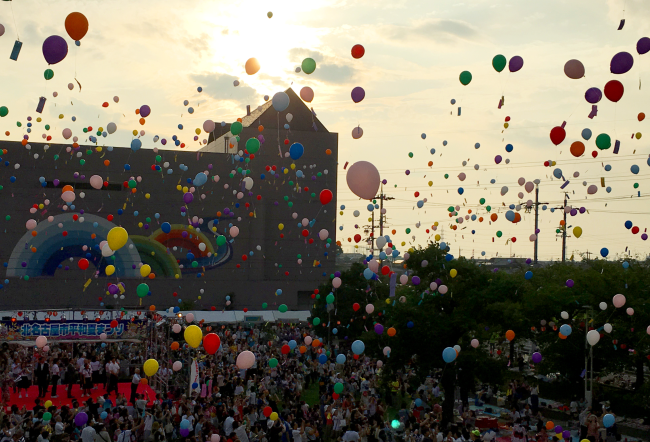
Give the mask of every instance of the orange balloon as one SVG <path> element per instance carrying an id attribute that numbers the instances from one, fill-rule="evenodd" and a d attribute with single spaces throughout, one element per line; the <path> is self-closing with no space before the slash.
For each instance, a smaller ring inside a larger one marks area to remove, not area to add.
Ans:
<path id="1" fill-rule="evenodd" d="M 135 111 L 136 115 L 139 115 L 140 113 L 139 107 L 138 109 L 137 107 Z"/>
<path id="2" fill-rule="evenodd" d="M 109 166 L 110 164 L 110 160 L 104 160 L 104 164 L 105 166 Z"/>
<path id="3" fill-rule="evenodd" d="M 318 339 L 314 339 L 312 342 L 312 347 L 319 347 L 320 345 L 320 340 Z"/>
<path id="4" fill-rule="evenodd" d="M 575 157 L 579 157 L 583 155 L 585 151 L 585 147 L 583 143 L 579 141 L 575 141 L 570 147 L 570 150 L 571 154 Z"/>
<path id="5" fill-rule="evenodd" d="M 148 276 L 149 278 L 150 279 L 154 279 L 155 277 L 155 273 L 151 272 L 151 274 L 150 272 Z"/>
<path id="6" fill-rule="evenodd" d="M 394 235 L 396 234 L 396 230 L 394 228 L 392 231 L 393 236 Z"/>
<path id="7" fill-rule="evenodd" d="M 258 127 L 258 131 L 261 132 L 264 130 L 264 126 L 263 125 L 259 125 Z"/>
<path id="8" fill-rule="evenodd" d="M 305 353 L 307 349 L 306 346 L 302 345 L 304 346 L 301 346 L 299 350 L 301 351 L 299 352 L 303 354 Z"/>
<path id="9" fill-rule="evenodd" d="M 512 341 L 515 337 L 515 332 L 512 330 L 508 330 L 505 335 L 507 340 L 510 341 Z"/>
<path id="10" fill-rule="evenodd" d="M 143 125 L 145 124 L 146 120 L 144 118 L 140 118 L 139 121 L 140 124 Z"/>
<path id="11" fill-rule="evenodd" d="M 568 337 L 564 335 L 560 332 L 558 332 L 558 334 L 561 340 L 562 338 L 563 340 L 567 338 Z"/>
<path id="12" fill-rule="evenodd" d="M 332 153 L 331 149 L 326 149 L 326 155 L 331 155 Z"/>
<path id="13" fill-rule="evenodd" d="M 390 327 L 387 331 L 388 336 L 393 337 L 391 336 L 395 336 L 396 332 L 396 329 L 392 327 Z"/>
<path id="14" fill-rule="evenodd" d="M 178 350 L 179 346 L 179 343 L 175 341 L 173 342 L 172 342 L 171 346 L 171 350 Z"/>
<path id="15" fill-rule="evenodd" d="M 38 232 L 34 230 L 31 232 L 31 233 L 33 237 L 37 236 Z"/>
<path id="16" fill-rule="evenodd" d="M 478 221 L 479 219 L 479 222 L 483 222 L 483 217 L 479 217 Z"/>
<path id="17" fill-rule="evenodd" d="M 150 311 L 156 311 L 156 309 L 155 305 L 151 305 L 149 308 Z"/>
<path id="18" fill-rule="evenodd" d="M 515 213 L 515 218 L 513 222 L 513 223 L 517 223 L 521 221 L 521 215 L 519 213 Z"/>
<path id="19" fill-rule="evenodd" d="M 140 381 L 141 384 L 146 385 L 148 384 L 148 379 L 144 378 L 141 378 Z"/>
<path id="20" fill-rule="evenodd" d="M 560 220 L 559 224 L 562 226 L 566 225 L 565 224 L 565 221 L 564 220 Z"/>
<path id="21" fill-rule="evenodd" d="M 87 18 L 81 13 L 77 12 L 73 12 L 68 15 L 65 20 L 65 28 L 68 34 L 73 40 L 77 41 L 82 39 L 86 35 L 89 26 Z"/>
<path id="22" fill-rule="evenodd" d="M 554 422 L 549 420 L 550 421 L 547 421 L 546 425 L 546 429 L 549 430 L 553 429 L 555 425 L 554 426 Z"/>
<path id="23" fill-rule="evenodd" d="M 65 185 L 62 189 L 62 193 L 66 192 L 67 191 L 74 191 L 74 188 L 70 185 Z"/>
<path id="24" fill-rule="evenodd" d="M 640 122 L 644 120 L 645 118 L 645 114 L 642 112 L 638 114 L 638 121 Z"/>

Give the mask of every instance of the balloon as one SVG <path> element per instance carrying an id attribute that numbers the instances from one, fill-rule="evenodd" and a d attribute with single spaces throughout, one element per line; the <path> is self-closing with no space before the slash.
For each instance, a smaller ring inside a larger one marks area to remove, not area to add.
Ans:
<path id="1" fill-rule="evenodd" d="M 363 130 L 359 125 L 352 130 L 352 135 L 353 139 L 358 139 L 362 137 L 363 135 Z"/>
<path id="2" fill-rule="evenodd" d="M 314 98 L 314 92 L 311 87 L 306 86 L 300 89 L 300 96 L 303 101 L 307 102 L 311 102 Z"/>
<path id="3" fill-rule="evenodd" d="M 157 360 L 153 359 L 148 359 L 144 364 L 143 366 L 143 370 L 146 376 L 152 376 L 157 373 L 159 368 L 159 364 Z"/>
<path id="4" fill-rule="evenodd" d="M 574 237 L 579 238 L 582 234 L 582 228 L 578 226 L 577 226 L 573 228 L 573 233 Z"/>
<path id="5" fill-rule="evenodd" d="M 599 341 L 600 339 L 600 335 L 598 331 L 596 330 L 592 330 L 587 333 L 587 342 L 592 346 L 596 345 Z"/>
<path id="6" fill-rule="evenodd" d="M 446 363 L 450 363 L 454 361 L 456 359 L 457 355 L 456 351 L 453 347 L 448 347 L 443 350 L 443 359 Z"/>
<path id="7" fill-rule="evenodd" d="M 243 351 L 237 356 L 236 364 L 239 369 L 247 369 L 253 366 L 255 362 L 255 356 L 252 352 L 248 351 Z"/>
<path id="8" fill-rule="evenodd" d="M 613 297 L 613 305 L 617 308 L 619 308 L 626 304 L 626 299 L 624 295 L 620 294 L 618 294 Z"/>
<path id="9" fill-rule="evenodd" d="M 56 64 L 63 60 L 66 56 L 68 52 L 68 46 L 66 41 L 61 37 L 56 35 L 52 35 L 46 39 L 43 43 L 42 47 L 42 51 L 45 59 L 47 63 L 51 65 Z"/>
<path id="10" fill-rule="evenodd" d="M 341 286 L 342 282 L 342 281 L 339 277 L 335 277 L 332 281 L 332 286 L 335 288 L 339 288 Z"/>
<path id="11" fill-rule="evenodd" d="M 320 193 L 319 198 L 322 205 L 325 205 L 332 201 L 333 197 L 333 196 L 332 192 L 328 189 L 323 189 Z"/>
<path id="12" fill-rule="evenodd" d="M 358 59 L 362 58 L 365 53 L 365 49 L 362 45 L 358 44 L 357 44 L 353 46 L 351 50 L 351 54 L 353 58 Z"/>
<path id="13" fill-rule="evenodd" d="M 221 344 L 219 336 L 214 333 L 208 333 L 203 339 L 203 346 L 207 353 L 211 355 L 215 354 L 218 350 Z"/>
<path id="14" fill-rule="evenodd" d="M 116 270 L 114 265 L 109 265 L 105 267 L 105 272 L 107 276 L 111 276 L 115 271 Z"/>
<path id="15" fill-rule="evenodd" d="M 203 129 L 206 133 L 210 133 L 214 131 L 215 129 L 215 125 L 214 121 L 210 120 L 205 120 L 202 127 L 203 127 Z"/>
<path id="16" fill-rule="evenodd" d="M 310 74 L 314 72 L 316 68 L 316 61 L 311 58 L 307 58 L 302 61 L 301 68 L 304 73 L 309 75 Z"/>
<path id="17" fill-rule="evenodd" d="M 138 151 L 142 146 L 142 143 L 140 139 L 135 138 L 135 139 L 132 140 L 130 146 L 131 150 L 134 152 Z"/>
<path id="18" fill-rule="evenodd" d="M 253 137 L 248 140 L 247 141 L 245 147 L 249 154 L 254 154 L 258 152 L 261 146 L 261 144 L 258 138 Z"/>
<path id="19" fill-rule="evenodd" d="M 380 176 L 376 167 L 372 164 L 366 161 L 358 161 L 348 168 L 346 179 L 349 188 L 354 194 L 363 199 L 369 200 L 375 197 L 380 185 Z"/>
<path id="20" fill-rule="evenodd" d="M 607 333 L 611 333 L 612 329 L 612 325 L 608 323 L 605 323 L 603 327 L 604 331 Z"/>
<path id="21" fill-rule="evenodd" d="M 609 250 L 606 248 L 602 248 L 600 251 L 601 256 L 603 257 L 607 257 L 609 253 Z"/>
<path id="22" fill-rule="evenodd" d="M 257 73 L 260 69 L 260 64 L 256 58 L 251 58 L 246 61 L 245 66 L 245 70 L 248 75 L 253 75 Z"/>
<path id="23" fill-rule="evenodd" d="M 355 340 L 352 344 L 351 348 L 354 354 L 359 355 L 363 353 L 365 349 L 365 345 L 362 341 L 358 340 Z"/>
<path id="24" fill-rule="evenodd" d="M 472 78 L 472 74 L 468 71 L 464 71 L 460 73 L 459 80 L 461 83 L 462 84 L 466 86 L 467 85 L 471 82 Z"/>
<path id="25" fill-rule="evenodd" d="M 203 336 L 201 329 L 197 325 L 192 324 L 187 327 L 184 332 L 184 338 L 188 345 L 193 348 L 197 348 L 201 343 Z"/>
<path id="26" fill-rule="evenodd" d="M 140 273 L 142 277 L 147 277 L 151 272 L 151 268 L 148 264 L 144 264 L 141 268 L 140 266 Z"/>
<path id="27" fill-rule="evenodd" d="M 67 128 L 66 128 L 62 130 L 62 135 L 66 140 L 69 139 L 72 135 L 72 133 L 71 129 Z"/>
<path id="28" fill-rule="evenodd" d="M 200 186 L 204 185 L 207 181 L 208 179 L 206 174 L 202 172 L 198 172 L 192 182 L 194 186 Z"/>
<path id="29" fill-rule="evenodd" d="M 542 357 L 541 353 L 537 352 L 535 352 L 534 354 L 533 352 L 532 359 L 533 363 L 537 364 L 541 362 L 542 361 Z"/>
<path id="30" fill-rule="evenodd" d="M 112 122 L 110 122 L 109 124 L 108 122 L 106 129 L 109 134 L 112 134 L 116 132 L 117 128 L 117 127 L 116 123 Z"/>
<path id="31" fill-rule="evenodd" d="M 43 348 L 47 343 L 47 338 L 44 336 L 38 336 L 35 341 L 36 346 L 39 348 Z"/>
<path id="32" fill-rule="evenodd" d="M 524 62 L 522 57 L 518 56 L 513 56 L 509 61 L 509 68 L 510 72 L 516 72 L 520 70 L 523 66 Z"/>
<path id="33" fill-rule="evenodd" d="M 592 131 L 590 129 L 586 128 L 581 132 L 581 137 L 582 135 L 583 139 L 588 140 L 590 139 L 592 135 Z"/>
<path id="34" fill-rule="evenodd" d="M 93 175 L 89 180 L 90 184 L 93 188 L 98 190 L 102 188 L 103 186 L 103 180 L 101 176 L 97 175 Z"/>
<path id="35" fill-rule="evenodd" d="M 618 102 L 622 98 L 624 91 L 624 87 L 619 81 L 615 80 L 611 80 L 605 85 L 604 92 L 605 96 L 612 102 Z"/>
<path id="36" fill-rule="evenodd" d="M 620 52 L 611 59 L 610 65 L 610 69 L 611 73 L 616 74 L 623 74 L 629 71 L 633 67 L 634 61 L 633 56 L 627 52 Z"/>
<path id="37" fill-rule="evenodd" d="M 81 13 L 77 12 L 73 12 L 68 15 L 65 20 L 65 29 L 68 34 L 73 40 L 78 41 L 82 39 L 86 35 L 89 26 L 87 18 Z"/>
<path id="38" fill-rule="evenodd" d="M 85 412 L 81 412 L 76 415 L 74 419 L 75 425 L 80 427 L 84 425 L 88 422 L 88 416 Z"/>
<path id="39" fill-rule="evenodd" d="M 457 276 L 457 270 L 455 269 L 451 269 L 450 271 L 450 275 L 453 279 L 454 278 Z"/>
<path id="40" fill-rule="evenodd" d="M 499 55 L 494 56 L 493 60 L 492 61 L 492 65 L 495 70 L 500 73 L 505 67 L 507 62 L 505 56 L 499 54 Z"/>
<path id="41" fill-rule="evenodd" d="M 611 147 L 611 139 L 609 135 L 603 133 L 603 134 L 598 135 L 595 141 L 597 147 L 602 150 L 607 149 Z"/>
<path id="42" fill-rule="evenodd" d="M 143 283 L 140 283 L 136 289 L 136 293 L 138 296 L 138 297 L 142 298 L 148 295 L 149 291 L 149 287 L 147 284 Z"/>
<path id="43" fill-rule="evenodd" d="M 290 148 L 289 150 L 289 154 L 290 156 L 293 160 L 297 160 L 303 156 L 304 152 L 304 148 L 302 144 L 298 143 L 293 143 Z"/>
<path id="44" fill-rule="evenodd" d="M 636 48 L 638 53 L 641 55 L 648 53 L 650 50 L 650 38 L 646 37 L 642 37 L 637 43 Z"/>
<path id="45" fill-rule="evenodd" d="M 510 341 L 512 341 L 515 337 L 515 332 L 512 330 L 508 330 L 505 335 L 507 340 Z"/>
<path id="46" fill-rule="evenodd" d="M 81 258 L 78 263 L 78 267 L 83 270 L 86 270 L 89 266 L 89 261 L 85 258 Z"/>
<path id="47" fill-rule="evenodd" d="M 589 195 L 593 195 L 593 194 L 597 193 L 598 187 L 595 185 L 590 185 L 587 190 L 587 192 Z"/>
<path id="48" fill-rule="evenodd" d="M 575 157 L 579 157 L 583 155 L 585 151 L 585 147 L 583 143 L 579 141 L 575 141 L 577 142 L 572 143 L 570 149 L 571 154 Z"/>
<path id="49" fill-rule="evenodd" d="M 181 370 L 182 366 L 182 362 L 180 361 L 175 361 L 172 366 L 173 370 L 173 371 L 177 371 Z"/>
<path id="50" fill-rule="evenodd" d="M 566 62 L 564 68 L 564 72 L 566 76 L 572 79 L 579 79 L 585 76 L 585 68 L 583 64 L 579 60 L 573 59 Z"/>
<path id="51" fill-rule="evenodd" d="M 612 427 L 615 423 L 615 417 L 611 414 L 608 413 L 603 416 L 603 425 L 607 428 Z"/>
<path id="52" fill-rule="evenodd" d="M 571 334 L 572 330 L 571 326 L 567 324 L 563 324 L 560 328 L 560 333 L 565 336 L 569 336 Z"/>
<path id="53" fill-rule="evenodd" d="M 122 247 L 127 243 L 128 239 L 128 233 L 124 228 L 120 227 L 113 227 L 109 232 L 107 236 L 107 243 L 111 250 L 116 251 Z"/>
<path id="54" fill-rule="evenodd" d="M 560 126 L 556 126 L 551 130 L 550 134 L 550 138 L 553 143 L 553 144 L 558 145 L 563 142 L 566 136 L 566 132 L 564 128 Z"/>
<path id="55" fill-rule="evenodd" d="M 365 97 L 365 92 L 363 88 L 359 87 L 355 87 L 352 91 L 351 93 L 351 97 L 354 102 L 357 103 L 361 102 Z"/>
<path id="56" fill-rule="evenodd" d="M 346 362 L 346 358 L 345 355 L 341 354 L 338 354 L 336 358 L 336 362 L 339 364 L 344 364 Z"/>

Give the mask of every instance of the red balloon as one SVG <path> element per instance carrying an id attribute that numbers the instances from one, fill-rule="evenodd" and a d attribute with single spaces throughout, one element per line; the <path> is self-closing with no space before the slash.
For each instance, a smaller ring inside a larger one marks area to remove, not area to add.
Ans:
<path id="1" fill-rule="evenodd" d="M 325 189 L 320 192 L 320 200 L 321 204 L 325 205 L 332 201 L 333 197 L 332 193 L 329 189 Z"/>
<path id="2" fill-rule="evenodd" d="M 341 396 L 337 393 L 333 393 L 332 396 L 333 399 L 336 400 Z"/>
<path id="3" fill-rule="evenodd" d="M 360 304 L 358 303 L 354 303 L 353 305 L 353 309 L 355 312 L 359 310 L 360 308 Z"/>
<path id="4" fill-rule="evenodd" d="M 361 238 L 361 235 L 360 234 L 356 234 L 354 237 L 354 241 L 357 243 L 360 242 Z"/>
<path id="5" fill-rule="evenodd" d="M 565 129 L 559 126 L 555 126 L 551 131 L 550 134 L 550 138 L 553 143 L 553 144 L 558 145 L 563 142 L 566 136 L 566 132 Z"/>
<path id="6" fill-rule="evenodd" d="M 595 158 L 598 156 L 598 152 L 596 151 L 592 151 L 592 157 Z"/>
<path id="7" fill-rule="evenodd" d="M 268 418 L 272 413 L 273 411 L 271 407 L 270 406 L 266 406 L 263 410 L 263 415 Z"/>
<path id="8" fill-rule="evenodd" d="M 203 346 L 206 352 L 211 355 L 215 354 L 218 350 L 221 344 L 219 336 L 214 333 L 208 333 L 203 339 Z"/>
<path id="9" fill-rule="evenodd" d="M 110 324 L 111 328 L 117 328 L 118 326 L 118 321 L 116 320 L 112 320 Z"/>
<path id="10" fill-rule="evenodd" d="M 514 237 L 511 239 L 513 243 L 516 242 L 516 237 Z"/>
<path id="11" fill-rule="evenodd" d="M 89 266 L 89 261 L 85 258 L 81 258 L 78 263 L 78 267 L 83 270 L 86 270 Z"/>
<path id="12" fill-rule="evenodd" d="M 618 102 L 622 98 L 624 91 L 623 84 L 616 80 L 611 80 L 605 85 L 604 92 L 605 96 L 612 102 Z"/>
<path id="13" fill-rule="evenodd" d="M 632 233 L 634 234 L 638 234 L 640 230 L 638 226 L 634 226 L 632 229 Z"/>
<path id="14" fill-rule="evenodd" d="M 383 266 L 381 270 L 381 273 L 384 275 L 386 275 L 390 273 L 390 268 L 387 266 Z"/>
<path id="15" fill-rule="evenodd" d="M 362 58 L 365 53 L 365 49 L 362 45 L 358 44 L 357 44 L 353 46 L 351 50 L 351 54 L 353 58 L 358 59 Z"/>
<path id="16" fill-rule="evenodd" d="M 283 354 L 287 354 L 289 353 L 291 349 L 289 345 L 286 344 L 281 347 L 281 353 Z"/>
<path id="17" fill-rule="evenodd" d="M 305 228 L 302 232 L 302 236 L 305 237 L 307 237 L 309 235 L 309 231 L 306 229 Z"/>

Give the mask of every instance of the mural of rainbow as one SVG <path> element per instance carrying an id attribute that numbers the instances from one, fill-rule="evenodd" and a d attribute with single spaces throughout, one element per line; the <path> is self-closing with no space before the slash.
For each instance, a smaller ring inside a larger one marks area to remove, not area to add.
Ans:
<path id="1" fill-rule="evenodd" d="M 86 258 L 100 274 L 105 274 L 105 267 L 110 264 L 115 266 L 115 277 L 141 279 L 139 268 L 140 263 L 149 265 L 156 276 L 179 278 L 185 273 L 196 273 L 217 268 L 231 260 L 234 253 L 231 242 L 218 247 L 215 242 L 216 233 L 210 229 L 219 221 L 209 220 L 207 234 L 186 225 L 172 224 L 170 232 L 166 233 L 159 229 L 153 232 L 150 236 L 130 235 L 127 244 L 109 257 L 103 257 L 99 245 L 107 237 L 108 232 L 117 225 L 97 215 L 68 213 L 53 217 L 52 221 L 41 221 L 33 230 L 38 233 L 34 237 L 31 231 L 26 232 L 13 249 L 7 266 L 6 277 L 28 277 L 53 276 L 57 269 L 61 269 L 61 263 L 71 258 Z M 75 215 L 79 217 L 77 221 L 73 219 Z"/>

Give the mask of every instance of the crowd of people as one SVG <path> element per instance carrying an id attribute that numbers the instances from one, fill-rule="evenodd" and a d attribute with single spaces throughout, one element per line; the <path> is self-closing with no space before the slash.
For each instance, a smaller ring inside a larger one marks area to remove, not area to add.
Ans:
<path id="1" fill-rule="evenodd" d="M 313 329 L 287 324 L 255 327 L 225 326 L 220 330 L 221 348 L 214 356 L 181 348 L 178 353 L 168 353 L 168 358 L 183 355 L 196 358 L 199 374 L 197 385 L 188 385 L 187 364 L 178 372 L 171 371 L 173 360 L 160 360 L 157 388 L 153 392 L 143 385 L 146 378 L 140 370 L 145 359 L 145 350 L 136 344 L 108 342 L 70 345 L 55 345 L 46 353 L 32 347 L 2 348 L 6 366 L 0 422 L 0 441 L 60 441 L 79 440 L 86 442 L 176 441 L 207 442 L 436 442 L 491 441 L 504 434 L 497 429 L 477 428 L 477 413 L 458 400 L 453 422 L 443 422 L 441 402 L 445 393 L 440 387 L 440 373 L 433 373 L 417 388 L 413 387 L 414 370 L 408 366 L 387 384 L 380 384 L 381 362 L 364 355 L 354 357 L 345 340 L 328 347 L 331 353 L 325 362 L 318 360 L 323 350 Z M 513 442 L 532 440 L 546 441 L 552 440 L 531 394 L 525 398 L 513 393 L 509 435 Z M 585 436 L 593 442 L 606 439 L 598 426 L 597 415 L 580 415 L 580 423 L 585 425 Z M 31 382 L 40 387 L 32 407 L 11 405 L 11 390 L 21 398 L 27 394 Z M 245 371 L 236 366 L 237 355 L 248 349 L 257 356 L 254 365 Z M 70 407 L 44 403 L 48 394 L 53 398 L 66 394 L 73 397 Z M 117 390 L 118 379 L 128 379 L 131 384 L 129 397 Z M 476 399 L 491 400 L 492 387 L 487 387 Z M 80 398 L 70 394 L 74 384 L 79 384 Z M 106 388 L 106 393 L 95 394 L 97 388 Z M 336 362 L 339 355 L 345 356 L 345 363 Z"/>

